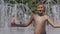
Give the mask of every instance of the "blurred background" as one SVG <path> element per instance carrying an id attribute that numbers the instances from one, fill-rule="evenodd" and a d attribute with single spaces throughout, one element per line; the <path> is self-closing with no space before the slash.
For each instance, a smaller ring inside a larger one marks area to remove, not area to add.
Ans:
<path id="1" fill-rule="evenodd" d="M 23 24 L 27 18 L 28 20 L 32 14 L 35 13 L 36 9 L 36 4 L 39 2 L 43 2 L 43 3 L 45 7 L 45 14 L 49 15 L 51 17 L 49 18 L 53 18 L 52 19 L 55 23 L 60 24 L 60 0 L 0 0 L 0 33 L 3 34 L 33 34 L 34 32 L 34 25 L 32 24 L 34 24 L 33 22 L 30 26 L 26 27 L 10 27 L 11 25 L 11 19 L 13 15 L 14 15 L 17 20 L 20 21 L 20 24 Z M 48 24 L 46 26 L 46 30 L 47 34 L 60 34 L 60 28 L 54 28 Z"/>

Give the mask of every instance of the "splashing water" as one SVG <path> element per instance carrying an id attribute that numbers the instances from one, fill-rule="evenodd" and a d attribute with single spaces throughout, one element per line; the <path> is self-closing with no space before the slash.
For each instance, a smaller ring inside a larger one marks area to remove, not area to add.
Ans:
<path id="1" fill-rule="evenodd" d="M 11 19 L 12 15 L 16 15 L 15 16 L 20 22 L 24 23 L 24 19 L 25 21 L 27 17 L 30 17 L 25 13 L 27 12 L 24 12 L 29 10 L 29 8 L 27 4 L 26 5 L 22 4 L 23 6 L 19 8 L 19 4 L 15 4 L 11 5 L 13 4 L 4 3 L 4 0 L 0 0 L 0 31 L 1 29 L 0 33 L 3 34 L 28 34 L 28 33 L 32 34 L 30 31 L 27 31 L 31 29 L 30 27 L 32 26 L 24 28 L 18 27 L 15 28 L 16 31 L 11 31 L 10 22 L 11 24 Z M 30 29 L 28 29 L 28 28 L 29 28 Z M 27 32 L 27 33 L 26 33 L 26 32 Z"/>
<path id="2" fill-rule="evenodd" d="M 13 4 L 10 4 L 6 3 L 8 4 L 4 3 L 4 0 L 0 0 L 0 33 L 3 34 L 33 34 L 34 32 L 33 33 L 33 28 L 32 24 L 28 27 L 21 27 L 23 28 L 19 27 L 16 27 L 15 30 L 17 31 L 11 31 L 10 22 L 11 24 L 11 19 L 12 15 L 16 15 L 14 16 L 21 22 L 22 22 L 23 25 L 24 21 L 25 20 L 27 20 L 25 19 L 30 17 L 25 13 L 27 12 L 24 12 L 29 10 L 29 8 L 27 4 L 26 5 L 22 4 L 23 6 L 19 8 L 19 4 L 15 4 L 11 5 Z M 60 11 L 59 8 L 60 10 L 59 5 L 55 5 L 53 6 L 52 7 L 52 13 L 54 14 L 51 14 L 55 16 L 53 16 L 54 22 L 55 22 L 59 24 L 60 20 L 60 13 L 59 15 Z M 59 29 L 51 28 L 53 27 L 49 26 L 47 28 L 47 34 L 59 34 L 60 30 L 59 32 Z M 47 10 L 49 11 L 48 14 L 52 17 L 50 13 L 50 9 Z M 48 3 L 48 8 L 50 8 L 49 5 Z M 25 11 L 25 9 L 26 9 L 26 10 Z M 14 29 L 14 28 L 13 27 L 13 29 Z"/>

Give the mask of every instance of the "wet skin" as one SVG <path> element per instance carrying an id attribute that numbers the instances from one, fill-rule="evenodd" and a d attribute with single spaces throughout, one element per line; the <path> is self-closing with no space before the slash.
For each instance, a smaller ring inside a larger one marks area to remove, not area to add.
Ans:
<path id="1" fill-rule="evenodd" d="M 23 27 L 25 27 L 29 26 L 32 22 L 33 20 L 35 25 L 34 28 L 35 26 L 34 30 L 34 34 L 43 34 L 47 31 L 45 29 L 46 21 L 48 21 L 48 23 L 52 25 L 52 26 L 56 28 L 60 28 L 60 25 L 55 24 L 49 17 L 49 16 L 43 14 L 44 12 L 44 6 L 43 5 L 39 5 L 38 7 L 37 5 L 37 14 L 33 14 L 31 18 L 27 20 Z M 21 26 L 18 24 L 17 24 L 17 25 Z"/>

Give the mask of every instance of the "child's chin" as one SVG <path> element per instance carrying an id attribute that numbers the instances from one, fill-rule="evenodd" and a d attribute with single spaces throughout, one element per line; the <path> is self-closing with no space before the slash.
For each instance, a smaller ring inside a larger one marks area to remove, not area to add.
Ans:
<path id="1" fill-rule="evenodd" d="M 42 14 L 44 12 L 39 12 L 39 14 Z"/>

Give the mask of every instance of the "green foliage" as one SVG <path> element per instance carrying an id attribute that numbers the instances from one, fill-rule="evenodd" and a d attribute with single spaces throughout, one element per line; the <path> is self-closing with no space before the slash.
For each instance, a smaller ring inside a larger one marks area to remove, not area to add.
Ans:
<path id="1" fill-rule="evenodd" d="M 15 4 L 15 1 L 11 1 L 13 0 L 9 1 L 11 4 Z"/>
<path id="2" fill-rule="evenodd" d="M 35 11 L 36 4 L 36 0 L 28 0 L 27 2 L 30 9 L 31 10 L 27 12 L 30 14 L 34 13 L 32 12 Z"/>
<path id="3" fill-rule="evenodd" d="M 25 12 L 28 12 L 29 15 L 33 13 L 33 11 L 34 13 L 36 9 L 36 5 L 39 1 L 40 3 L 40 0 L 13 0 L 15 1 L 11 0 L 10 1 L 11 4 L 20 3 L 24 4 L 28 3 L 28 5 L 30 9 L 27 11 Z M 45 0 L 45 2 L 46 2 L 46 1 Z"/>
<path id="4" fill-rule="evenodd" d="M 14 0 L 18 3 L 22 3 L 22 0 Z"/>
<path id="5" fill-rule="evenodd" d="M 60 0 L 56 0 L 58 1 L 56 2 L 60 4 Z"/>

